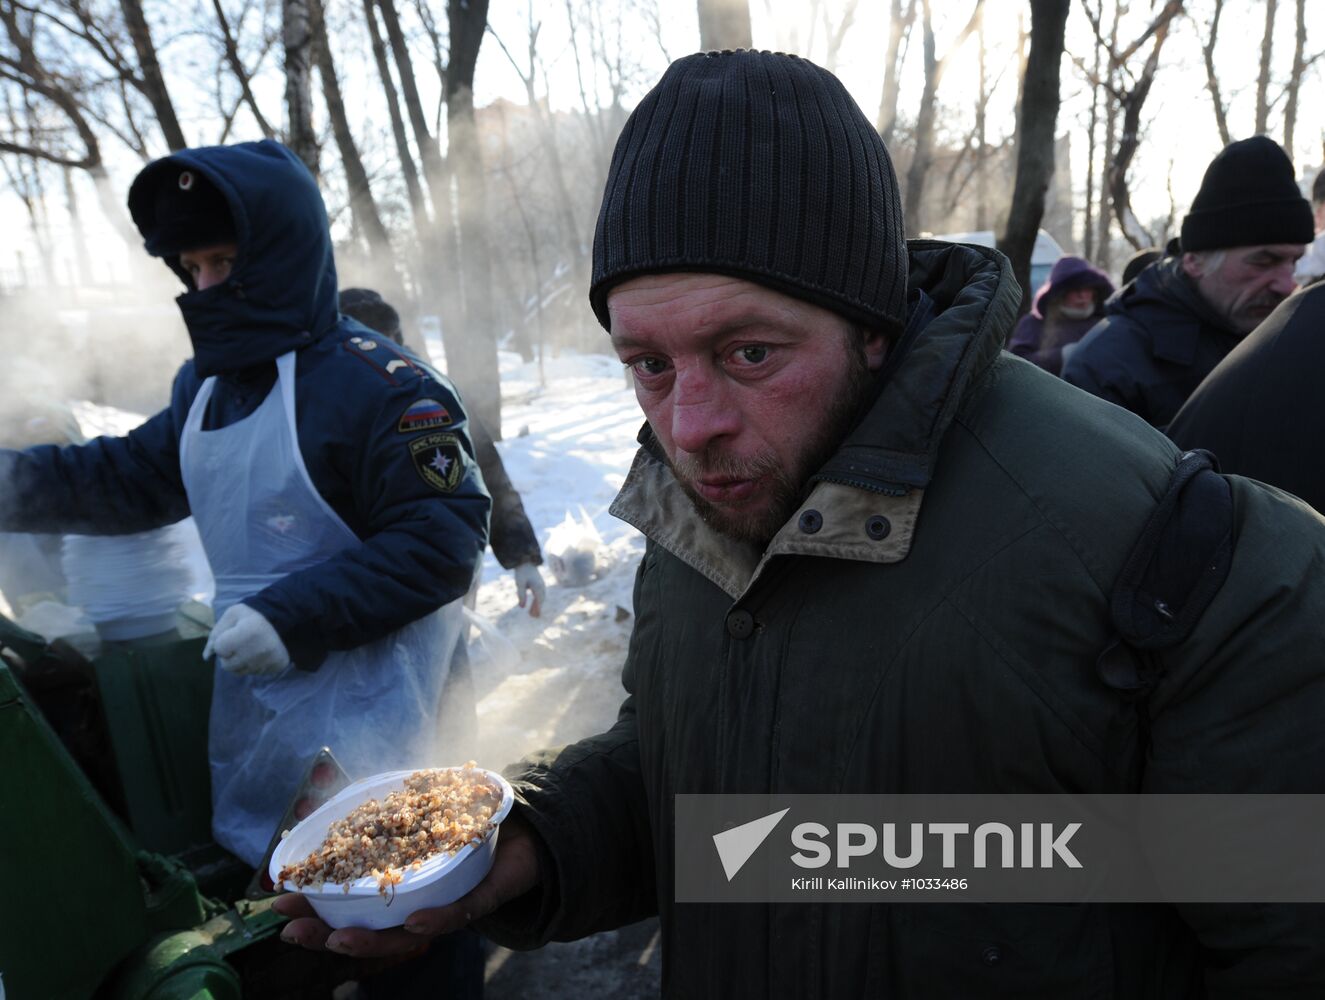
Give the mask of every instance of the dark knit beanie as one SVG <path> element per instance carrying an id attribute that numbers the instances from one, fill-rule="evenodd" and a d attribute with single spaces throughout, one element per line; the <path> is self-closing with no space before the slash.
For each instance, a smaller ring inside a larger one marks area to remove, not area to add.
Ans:
<path id="1" fill-rule="evenodd" d="M 1265 136 L 1257 136 L 1229 144 L 1211 162 L 1181 229 L 1181 247 L 1184 252 L 1269 244 L 1308 244 L 1314 237 L 1314 222 L 1310 205 L 1300 192 L 1289 157 L 1277 143 Z"/>
<path id="2" fill-rule="evenodd" d="M 397 310 L 384 300 L 380 294 L 374 290 L 365 288 L 348 288 L 340 291 L 338 301 L 339 311 L 371 329 L 388 337 L 398 343 L 403 343 L 400 318 Z"/>
<path id="3" fill-rule="evenodd" d="M 135 212 L 135 219 L 144 235 L 146 250 L 153 256 L 172 257 L 186 251 L 236 241 L 236 228 L 225 195 L 209 180 L 197 171 L 160 160 L 161 167 L 144 169 L 134 184 L 130 194 L 130 208 L 151 206 L 149 210 Z"/>
<path id="4" fill-rule="evenodd" d="M 600 324 L 611 330 L 606 298 L 612 287 L 639 275 L 669 272 L 710 272 L 740 277 L 821 306 L 869 328 L 893 334 L 905 323 L 908 263 L 898 186 L 890 158 L 877 132 L 836 77 L 805 59 L 785 54 L 739 50 L 696 54 L 675 61 L 628 118 L 613 155 L 595 233 L 590 301 Z"/>

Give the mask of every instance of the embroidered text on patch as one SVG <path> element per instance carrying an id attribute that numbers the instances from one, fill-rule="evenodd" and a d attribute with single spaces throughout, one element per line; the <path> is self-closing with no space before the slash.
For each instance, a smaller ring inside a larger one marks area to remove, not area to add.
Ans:
<path id="1" fill-rule="evenodd" d="M 411 433 L 446 426 L 453 422 L 451 416 L 445 406 L 436 399 L 424 398 L 413 402 L 404 412 L 399 421 L 397 429 L 399 433 Z"/>
<path id="2" fill-rule="evenodd" d="M 408 445 L 414 466 L 426 483 L 438 492 L 452 493 L 459 484 L 464 468 L 463 456 L 457 435 L 449 433 L 434 433 L 409 441 Z"/>

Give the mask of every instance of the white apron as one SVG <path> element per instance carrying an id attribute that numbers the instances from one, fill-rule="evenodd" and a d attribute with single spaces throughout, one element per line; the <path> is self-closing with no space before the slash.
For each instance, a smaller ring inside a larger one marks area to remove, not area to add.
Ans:
<path id="1" fill-rule="evenodd" d="M 259 865 L 310 758 L 326 744 L 353 778 L 430 763 L 429 748 L 436 743 L 440 698 L 464 617 L 460 600 L 381 639 L 349 651 L 331 653 L 316 672 L 288 669 L 274 678 L 239 676 L 216 667 L 209 729 L 213 830 L 217 841 L 252 866 Z M 294 394 L 295 357 L 292 351 L 277 359 L 278 380 L 256 411 L 233 425 L 210 431 L 200 429 L 216 378 L 205 379 L 191 407 L 180 441 L 180 468 L 189 503 L 216 581 L 215 616 L 287 575 L 317 565 L 360 541 L 313 486 L 298 446 Z"/>

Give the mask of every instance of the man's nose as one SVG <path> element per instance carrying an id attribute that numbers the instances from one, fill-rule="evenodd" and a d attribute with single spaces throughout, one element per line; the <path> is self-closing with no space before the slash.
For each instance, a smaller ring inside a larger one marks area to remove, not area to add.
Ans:
<path id="1" fill-rule="evenodd" d="M 1271 290 L 1281 298 L 1286 297 L 1297 289 L 1297 285 L 1293 274 L 1294 264 L 1290 262 L 1279 266 L 1275 269 L 1270 286 Z"/>
<path id="2" fill-rule="evenodd" d="M 740 416 L 723 384 L 721 377 L 712 373 L 678 372 L 673 395 L 671 419 L 672 439 L 675 447 L 695 455 L 716 439 L 735 435 L 740 430 Z"/>
<path id="3" fill-rule="evenodd" d="M 196 282 L 198 291 L 202 291 L 219 284 L 223 277 L 218 269 L 207 267 L 203 267 L 199 272 Z"/>

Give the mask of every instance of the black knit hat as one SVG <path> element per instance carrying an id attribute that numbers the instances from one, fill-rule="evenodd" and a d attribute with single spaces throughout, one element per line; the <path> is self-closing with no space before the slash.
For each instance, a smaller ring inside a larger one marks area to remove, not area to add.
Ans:
<path id="1" fill-rule="evenodd" d="M 611 288 L 643 273 L 710 272 L 740 277 L 814 303 L 872 329 L 895 333 L 905 324 L 908 264 L 898 187 L 891 161 L 879 135 L 836 77 L 805 59 L 777 53 L 740 50 L 697 54 L 675 61 L 631 114 L 615 147 L 595 233 L 590 301 L 600 324 L 611 329 L 606 300 Z"/>
<path id="2" fill-rule="evenodd" d="M 150 165 L 136 179 L 130 194 L 130 205 L 151 205 L 150 211 L 134 215 L 145 238 L 146 250 L 153 256 L 172 257 L 189 250 L 213 246 L 237 240 L 236 229 L 226 197 L 214 184 L 198 171 L 158 161 L 163 166 Z"/>
<path id="3" fill-rule="evenodd" d="M 1269 244 L 1308 244 L 1315 237 L 1311 206 L 1300 192 L 1289 156 L 1276 142 L 1265 136 L 1257 136 L 1227 145 L 1210 164 L 1181 228 L 1181 245 L 1183 252 Z"/>

